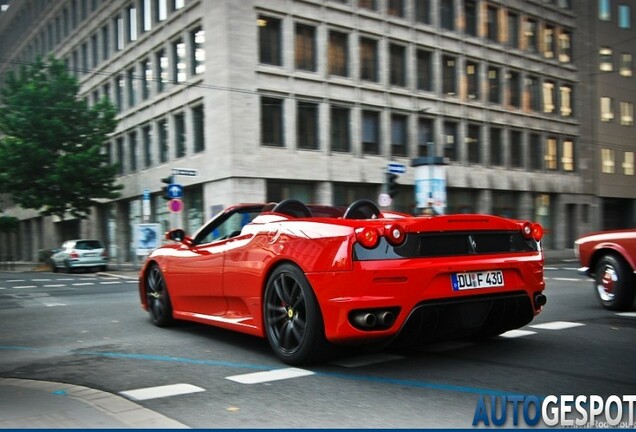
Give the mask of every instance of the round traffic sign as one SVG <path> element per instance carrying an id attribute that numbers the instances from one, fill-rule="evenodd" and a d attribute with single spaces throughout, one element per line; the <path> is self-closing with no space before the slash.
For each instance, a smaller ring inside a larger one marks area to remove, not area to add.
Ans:
<path id="1" fill-rule="evenodd" d="M 181 199 L 175 198 L 176 199 L 171 199 L 168 203 L 168 210 L 173 213 L 179 213 L 183 210 L 184 206 L 183 202 Z"/>

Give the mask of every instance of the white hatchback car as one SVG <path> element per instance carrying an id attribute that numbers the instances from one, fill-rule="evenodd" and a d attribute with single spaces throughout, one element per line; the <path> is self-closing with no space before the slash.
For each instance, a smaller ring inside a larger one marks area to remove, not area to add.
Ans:
<path id="1" fill-rule="evenodd" d="M 69 273 L 76 269 L 95 269 L 101 271 L 106 271 L 108 263 L 108 254 L 102 242 L 98 240 L 90 239 L 77 239 L 65 241 L 62 245 L 61 248 L 52 254 L 50 261 L 53 272 L 57 272 L 62 269 Z"/>

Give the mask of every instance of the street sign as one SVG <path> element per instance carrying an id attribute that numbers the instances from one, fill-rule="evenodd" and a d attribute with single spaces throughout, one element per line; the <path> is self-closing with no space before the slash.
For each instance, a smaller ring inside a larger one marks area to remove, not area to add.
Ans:
<path id="1" fill-rule="evenodd" d="M 174 198 L 176 199 L 171 199 L 168 203 L 168 210 L 172 213 L 179 213 L 184 209 L 184 205 L 182 200 L 180 199 Z"/>
<path id="2" fill-rule="evenodd" d="M 198 174 L 198 170 L 196 169 L 182 168 L 174 168 L 172 169 L 172 173 L 173 175 L 186 176 L 197 176 Z"/>
<path id="3" fill-rule="evenodd" d="M 179 184 L 169 184 L 167 188 L 167 194 L 168 198 L 172 199 L 181 198 L 183 197 L 183 186 Z"/>
<path id="4" fill-rule="evenodd" d="M 395 174 L 402 174 L 406 173 L 406 166 L 402 164 L 396 163 L 389 163 L 387 166 L 387 172 Z"/>

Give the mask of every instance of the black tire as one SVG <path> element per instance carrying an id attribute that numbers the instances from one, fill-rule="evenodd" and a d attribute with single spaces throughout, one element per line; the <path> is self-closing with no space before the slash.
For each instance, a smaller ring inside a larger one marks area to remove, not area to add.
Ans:
<path id="1" fill-rule="evenodd" d="M 57 273 L 59 272 L 59 268 L 58 268 L 53 260 L 52 259 L 50 263 L 52 271 L 52 272 Z"/>
<path id="2" fill-rule="evenodd" d="M 65 261 L 64 266 L 65 264 L 65 273 L 70 274 L 74 271 L 73 270 L 68 261 Z"/>
<path id="3" fill-rule="evenodd" d="M 153 324 L 159 327 L 165 327 L 170 325 L 174 322 L 172 306 L 165 279 L 158 265 L 151 265 L 146 274 L 145 279 L 146 298 L 150 317 Z"/>
<path id="4" fill-rule="evenodd" d="M 625 310 L 631 307 L 636 290 L 633 273 L 629 266 L 620 256 L 609 254 L 600 258 L 595 267 L 595 280 L 594 284 L 596 296 L 602 306 L 610 310 Z"/>
<path id="5" fill-rule="evenodd" d="M 283 264 L 272 273 L 267 283 L 263 304 L 263 311 L 265 330 L 269 343 L 276 355 L 284 362 L 291 365 L 297 365 L 311 363 L 322 360 L 328 352 L 329 345 L 324 335 L 324 325 L 320 309 L 312 289 L 303 272 L 296 266 L 289 264 Z"/>

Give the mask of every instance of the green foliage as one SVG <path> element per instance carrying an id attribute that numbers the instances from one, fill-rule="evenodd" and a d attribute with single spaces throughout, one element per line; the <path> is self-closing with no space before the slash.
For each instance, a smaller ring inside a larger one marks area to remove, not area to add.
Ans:
<path id="1" fill-rule="evenodd" d="M 99 199 L 113 199 L 119 196 L 122 185 L 115 185 L 116 167 L 109 164 L 107 156 L 102 149 L 109 136 L 116 129 L 115 109 L 108 100 L 104 100 L 89 108 L 85 100 L 78 97 L 79 85 L 75 77 L 69 74 L 61 61 L 51 57 L 47 63 L 40 60 L 29 66 L 21 69 L 19 74 L 9 73 L 0 94 L 0 130 L 4 135 L 0 140 L 0 191 L 9 193 L 17 204 L 24 208 L 39 210 L 42 215 L 56 215 L 62 218 L 68 213 L 84 219 Z"/>
<path id="2" fill-rule="evenodd" d="M 17 232 L 19 225 L 19 220 L 14 217 L 3 215 L 0 218 L 0 233 L 4 233 Z"/>

